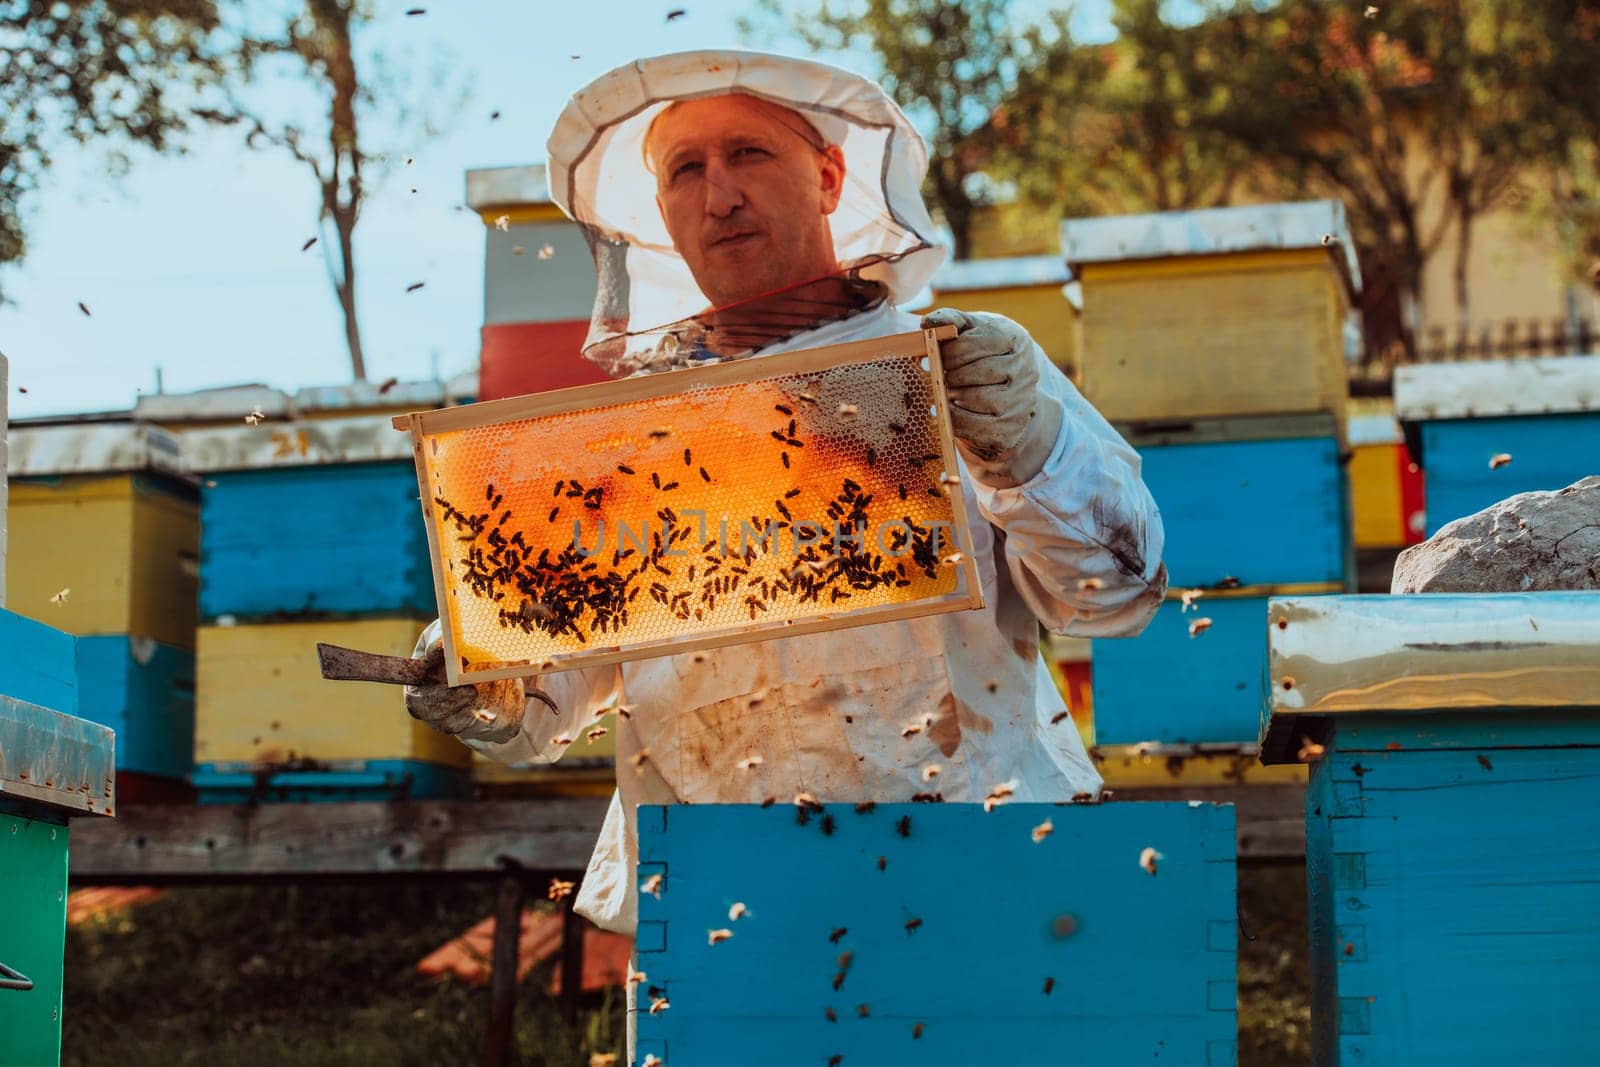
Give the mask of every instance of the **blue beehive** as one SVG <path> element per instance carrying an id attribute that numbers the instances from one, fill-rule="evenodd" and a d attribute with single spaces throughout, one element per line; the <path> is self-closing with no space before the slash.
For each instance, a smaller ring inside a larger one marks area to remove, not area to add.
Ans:
<path id="1" fill-rule="evenodd" d="M 1261 754 L 1265 762 L 1314 759 L 1306 801 L 1306 838 L 1310 909 L 1314 1061 L 1320 1064 L 1417 1065 L 1586 1064 L 1600 1062 L 1600 1019 L 1592 1010 L 1600 973 L 1600 855 L 1594 833 L 1600 802 L 1600 592 L 1279 599 L 1269 605 L 1272 703 Z"/>
<path id="2" fill-rule="evenodd" d="M 1264 694 L 1266 597 L 1207 596 L 1185 613 L 1180 601 L 1167 600 L 1138 639 L 1096 640 L 1093 644 L 1093 683 L 1096 744 L 1106 745 L 1156 743 L 1172 744 L 1244 742 L 1255 739 Z M 1210 627 L 1192 637 L 1189 629 L 1197 619 L 1210 619 Z"/>
<path id="3" fill-rule="evenodd" d="M 639 991 L 637 1057 L 707 1067 L 844 1063 L 960 1065 L 1057 1062 L 1069 1049 L 1072 1062 L 1110 1064 L 1157 1060 L 1211 1066 L 1235 1063 L 1235 836 L 1231 807 L 1181 804 L 1008 805 L 987 813 L 978 805 L 825 806 L 801 815 L 793 805 L 639 807 L 640 880 L 660 874 L 659 896 L 641 892 L 636 952 L 647 982 Z M 1139 865 L 1146 847 L 1161 852 L 1154 876 Z M 1036 842 L 1034 829 L 1048 821 L 1054 831 Z M 713 945 L 711 930 L 733 934 Z M 748 911 L 731 920 L 736 902 Z"/>
<path id="4" fill-rule="evenodd" d="M 408 457 L 399 461 L 210 472 L 202 492 L 200 612 L 204 623 L 227 615 L 242 620 L 282 617 L 300 618 L 433 610 L 434 592 L 414 469 Z"/>
<path id="5" fill-rule="evenodd" d="M 78 714 L 79 704 L 74 639 L 71 635 L 0 608 L 0 692 L 16 700 L 70 715 Z"/>
<path id="6" fill-rule="evenodd" d="M 1095 743 L 1250 744 L 1257 737 L 1266 651 L 1262 630 L 1267 596 L 1281 592 L 1343 592 L 1352 569 L 1347 480 L 1335 423 L 1329 415 L 1291 418 L 1210 420 L 1160 429 L 1125 427 L 1123 432 L 1141 451 L 1144 478 L 1160 510 L 1166 534 L 1163 553 L 1173 592 L 1144 632 L 1136 638 L 1095 640 L 1092 645 Z M 1187 613 L 1177 598 L 1185 587 L 1208 591 Z M 1198 619 L 1210 619 L 1209 628 L 1191 638 L 1190 627 Z"/>
<path id="7" fill-rule="evenodd" d="M 113 728 L 118 737 L 118 770 L 180 780 L 191 772 L 193 761 L 194 721 L 194 654 L 146 638 L 102 635 L 77 639 L 78 684 L 83 717 Z"/>
<path id="8" fill-rule="evenodd" d="M 1235 420 L 1180 432 L 1128 434 L 1141 453 L 1143 477 L 1160 510 L 1167 540 L 1163 557 L 1173 586 L 1213 587 L 1227 578 L 1246 586 L 1324 583 L 1342 586 L 1347 576 L 1350 545 L 1346 483 L 1333 419 L 1311 417 L 1292 420 Z M 1233 436 L 1244 433 L 1273 435 L 1241 440 Z"/>
<path id="9" fill-rule="evenodd" d="M 1497 362 L 1436 364 L 1396 368 L 1395 399 L 1397 415 L 1412 428 L 1418 441 L 1426 491 L 1426 528 L 1429 536 L 1453 520 L 1470 515 L 1520 492 L 1559 489 L 1597 471 L 1600 454 L 1600 361 L 1591 355 Z M 1498 456 L 1508 456 L 1510 461 L 1490 466 Z"/>

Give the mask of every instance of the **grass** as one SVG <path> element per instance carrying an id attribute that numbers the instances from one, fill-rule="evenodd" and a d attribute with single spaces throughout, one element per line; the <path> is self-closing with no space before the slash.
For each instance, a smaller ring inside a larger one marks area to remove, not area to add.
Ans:
<path id="1" fill-rule="evenodd" d="M 63 1040 L 63 1067 L 172 1067 L 186 1065 L 336 1067 L 471 1064 L 482 1062 L 487 991 L 450 981 L 437 984 L 414 973 L 415 962 L 492 911 L 494 890 L 489 884 L 429 883 L 178 889 L 120 919 L 68 931 Z M 524 1067 L 586 1067 L 590 1051 L 622 1052 L 624 1037 L 621 996 L 592 1005 L 575 1028 L 567 1024 L 543 989 L 548 963 L 523 983 L 517 1007 L 516 1036 Z"/>
<path id="2" fill-rule="evenodd" d="M 68 931 L 63 1064 L 67 1067 L 177 1067 L 224 1064 L 234 1067 L 407 1067 L 481 1063 L 487 1005 L 487 990 L 425 980 L 412 970 L 417 960 L 493 911 L 492 884 L 377 883 L 180 889 L 119 919 Z M 1310 1045 L 1304 868 L 1288 865 L 1239 869 L 1239 907 L 1242 930 L 1239 959 L 1240 1067 L 1272 1067 L 1308 1063 Z M 515 1031 L 523 1067 L 587 1067 L 590 1052 L 623 1052 L 624 1025 L 621 995 L 589 1005 L 576 1028 L 567 1024 L 544 991 L 548 963 L 522 984 Z"/>

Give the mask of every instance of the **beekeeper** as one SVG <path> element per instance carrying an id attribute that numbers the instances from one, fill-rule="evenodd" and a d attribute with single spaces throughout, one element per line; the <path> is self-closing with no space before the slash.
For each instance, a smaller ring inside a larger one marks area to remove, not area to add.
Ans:
<path id="1" fill-rule="evenodd" d="M 407 689 L 408 712 L 497 760 L 550 762 L 606 708 L 626 708 L 616 727 L 618 786 L 575 906 L 604 929 L 632 932 L 637 909 L 635 811 L 637 804 L 788 801 L 804 791 L 824 802 L 901 801 L 932 791 L 947 801 L 979 801 L 1006 784 L 1017 801 L 1055 801 L 1098 792 L 1101 784 L 1039 654 L 1038 623 L 1055 633 L 1099 637 L 1138 634 L 1161 603 L 1166 587 L 1161 519 L 1140 475 L 1140 460 L 1017 324 L 997 315 L 938 310 L 921 319 L 897 310 L 925 287 L 944 258 L 919 190 L 928 164 L 923 140 L 881 88 L 858 75 L 817 62 L 760 53 L 715 50 L 650 58 L 613 70 L 573 96 L 548 142 L 551 195 L 588 234 L 601 283 L 585 354 L 615 377 L 953 325 L 960 332 L 942 346 L 945 382 L 985 607 L 540 676 L 535 681 L 559 710 L 525 700 L 523 680 Z M 421 635 L 416 654 L 442 655 L 437 621 Z"/>

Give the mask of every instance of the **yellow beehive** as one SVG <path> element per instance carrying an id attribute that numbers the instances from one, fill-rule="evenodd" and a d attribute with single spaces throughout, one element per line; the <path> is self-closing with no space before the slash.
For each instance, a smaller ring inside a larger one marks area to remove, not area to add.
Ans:
<path id="1" fill-rule="evenodd" d="M 402 421 L 414 435 L 451 683 L 583 666 L 982 605 L 961 493 L 952 491 L 957 467 L 943 395 L 935 334 L 917 333 L 733 362 L 410 416 Z"/>
<path id="2" fill-rule="evenodd" d="M 1080 341 L 1079 312 L 1063 291 L 1071 277 L 1061 256 L 1031 256 L 951 262 L 932 281 L 933 299 L 930 307 L 952 307 L 966 311 L 990 312 L 1006 316 L 1023 326 L 1057 366 L 1076 379 Z"/>
<path id="3" fill-rule="evenodd" d="M 1343 412 L 1347 393 L 1346 340 L 1353 298 L 1360 280 L 1341 205 L 1336 200 L 1068 221 L 1062 225 L 1062 250 L 1084 289 L 1079 386 L 1106 418 L 1123 423 L 1252 415 Z"/>
<path id="4" fill-rule="evenodd" d="M 294 622 L 200 627 L 198 644 L 195 740 L 197 764 L 280 763 L 301 758 L 320 761 L 416 760 L 464 768 L 469 762 L 469 749 L 406 714 L 400 689 L 394 685 L 324 680 L 315 648 L 320 641 L 381 654 L 409 656 L 424 625 L 419 619 L 389 617 L 340 621 Z"/>
<path id="5" fill-rule="evenodd" d="M 197 496 L 192 484 L 176 472 L 176 443 L 159 429 L 128 424 L 16 428 L 11 433 L 10 552 L 7 577 L 9 608 L 76 635 L 137 635 L 181 649 L 193 649 L 195 640 L 199 525 Z"/>

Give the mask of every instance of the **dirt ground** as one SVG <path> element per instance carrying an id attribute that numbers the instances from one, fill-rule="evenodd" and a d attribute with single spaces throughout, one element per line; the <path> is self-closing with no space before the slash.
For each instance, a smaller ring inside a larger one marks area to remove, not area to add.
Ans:
<path id="1" fill-rule="evenodd" d="M 174 1067 L 227 1064 L 233 1067 L 434 1067 L 481 1063 L 486 993 L 454 983 L 435 984 L 414 974 L 414 962 L 493 910 L 493 886 L 428 883 L 183 889 L 111 921 L 71 929 L 68 934 L 63 1063 L 66 1067 Z M 1310 1062 L 1304 871 L 1298 864 L 1240 869 L 1240 1064 L 1244 1067 L 1281 1067 Z M 587 1067 L 590 1052 L 623 1052 L 623 1015 L 620 995 L 591 1003 L 577 1027 L 567 1025 L 543 991 L 548 966 L 523 985 L 517 1012 L 517 1038 L 523 1067 Z"/>

